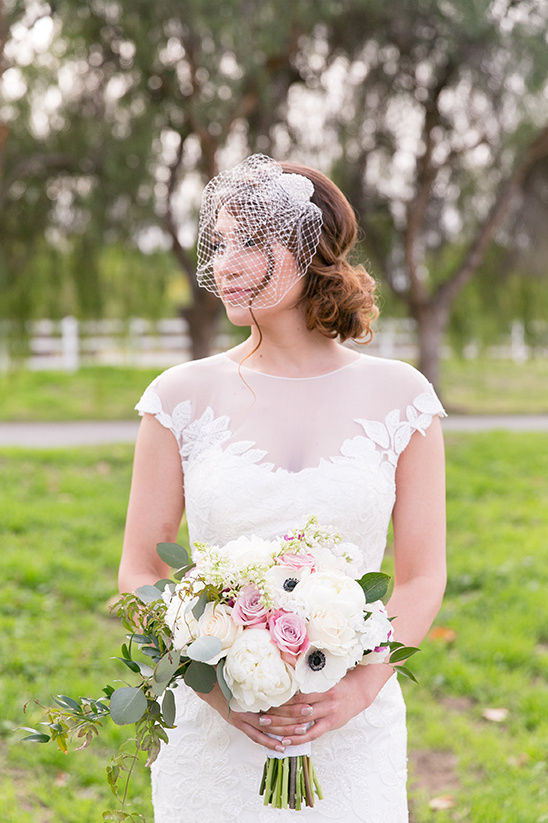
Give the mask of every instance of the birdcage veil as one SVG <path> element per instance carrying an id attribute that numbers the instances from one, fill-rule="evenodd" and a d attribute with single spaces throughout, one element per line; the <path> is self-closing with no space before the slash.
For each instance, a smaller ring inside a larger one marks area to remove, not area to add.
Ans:
<path id="1" fill-rule="evenodd" d="M 276 305 L 307 270 L 319 243 L 322 225 L 322 210 L 310 200 L 314 190 L 312 182 L 303 175 L 285 173 L 281 165 L 270 157 L 256 153 L 232 169 L 222 172 L 209 182 L 203 193 L 199 225 L 197 278 L 200 285 L 220 296 L 224 302 L 242 307 L 265 308 Z"/>

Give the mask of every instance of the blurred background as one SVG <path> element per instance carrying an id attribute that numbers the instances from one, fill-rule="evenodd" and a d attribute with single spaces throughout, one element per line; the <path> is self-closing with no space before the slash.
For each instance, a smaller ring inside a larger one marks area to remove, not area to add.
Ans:
<path id="1" fill-rule="evenodd" d="M 164 366 L 189 357 L 200 357 L 225 346 L 229 334 L 218 299 L 195 285 L 195 240 L 200 191 L 210 177 L 254 151 L 303 162 L 325 171 L 342 187 L 356 210 L 362 231 L 357 256 L 378 280 L 382 313 L 373 352 L 412 359 L 441 392 L 444 359 L 498 358 L 519 364 L 548 354 L 548 6 L 545 0 L 444 0 L 441 4 L 427 0 L 317 0 L 313 3 L 179 0 L 112 2 L 2 0 L 0 10 L 0 372 L 16 368 L 77 370 L 82 364 Z"/>

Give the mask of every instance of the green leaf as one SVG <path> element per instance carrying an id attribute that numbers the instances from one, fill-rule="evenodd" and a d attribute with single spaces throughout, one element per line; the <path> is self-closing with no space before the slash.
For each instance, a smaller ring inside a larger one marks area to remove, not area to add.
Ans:
<path id="1" fill-rule="evenodd" d="M 401 666 L 397 666 L 396 670 L 398 674 L 401 674 L 418 684 L 418 681 L 415 676 L 411 670 L 404 666 L 400 665 Z"/>
<path id="2" fill-rule="evenodd" d="M 421 650 L 416 647 L 407 647 L 403 646 L 403 647 L 396 650 L 391 653 L 389 659 L 390 665 L 407 659 L 419 651 Z"/>
<path id="3" fill-rule="evenodd" d="M 177 543 L 167 543 L 163 542 L 157 544 L 157 552 L 161 559 L 168 565 L 173 568 L 178 569 L 189 564 L 189 556 L 187 550 Z"/>
<path id="4" fill-rule="evenodd" d="M 195 619 L 199 620 L 203 613 L 209 600 L 207 592 L 203 591 L 198 597 L 198 601 L 192 609 L 192 613 Z"/>
<path id="5" fill-rule="evenodd" d="M 147 708 L 147 700 L 145 695 L 141 689 L 136 687 L 121 687 L 112 693 L 110 705 L 110 712 L 113 722 L 119 725 L 124 725 L 134 723 L 141 719 Z"/>
<path id="6" fill-rule="evenodd" d="M 358 582 L 364 591 L 366 603 L 370 603 L 380 599 L 386 594 L 390 577 L 384 573 L 378 572 L 373 572 L 364 575 Z"/>
<path id="7" fill-rule="evenodd" d="M 173 727 L 175 723 L 176 713 L 175 699 L 173 690 L 167 689 L 164 694 L 162 702 L 162 712 L 164 721 L 168 727 Z"/>
<path id="8" fill-rule="evenodd" d="M 136 594 L 140 601 L 145 605 L 162 599 L 162 592 L 154 586 L 150 585 L 145 585 L 136 589 Z"/>
<path id="9" fill-rule="evenodd" d="M 58 695 L 53 699 L 57 704 L 64 708 L 69 708 L 77 711 L 81 711 L 81 705 L 75 700 L 71 698 L 64 695 Z"/>
<path id="10" fill-rule="evenodd" d="M 31 742 L 46 743 L 50 741 L 51 737 L 47 734 L 32 730 L 33 733 L 23 738 L 22 737 L 22 742 Z"/>
<path id="11" fill-rule="evenodd" d="M 180 665 L 180 654 L 177 652 L 172 652 L 165 655 L 160 659 L 155 668 L 152 683 L 153 692 L 157 695 L 161 694 L 167 687 Z"/>
<path id="12" fill-rule="evenodd" d="M 111 659 L 116 659 L 122 662 L 132 671 L 136 673 L 140 673 L 140 667 L 138 663 L 133 661 L 126 658 L 116 657 Z"/>
<path id="13" fill-rule="evenodd" d="M 163 592 L 166 586 L 171 587 L 169 588 L 174 587 L 173 581 L 169 579 L 165 578 L 159 580 L 154 583 L 154 586 Z"/>
<path id="14" fill-rule="evenodd" d="M 184 676 L 185 683 L 195 691 L 201 693 L 209 693 L 213 688 L 217 680 L 215 668 L 202 662 L 191 662 L 186 669 Z"/>
<path id="15" fill-rule="evenodd" d="M 228 702 L 229 702 L 233 695 L 225 679 L 224 674 L 224 669 L 225 659 L 221 659 L 217 665 L 216 670 L 216 674 L 219 685 L 223 694 Z"/>
<path id="16" fill-rule="evenodd" d="M 191 563 L 178 569 L 177 570 L 173 575 L 173 577 L 177 580 L 181 580 L 186 574 L 190 569 L 194 568 L 195 563 Z"/>
<path id="17" fill-rule="evenodd" d="M 211 636 L 200 636 L 193 643 L 188 646 L 186 654 L 191 660 L 195 661 L 206 662 L 212 659 L 222 651 L 222 642 L 218 638 Z"/>

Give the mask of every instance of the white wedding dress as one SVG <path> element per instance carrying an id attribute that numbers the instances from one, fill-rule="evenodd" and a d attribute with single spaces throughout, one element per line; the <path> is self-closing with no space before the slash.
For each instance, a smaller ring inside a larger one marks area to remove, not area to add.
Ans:
<path id="1" fill-rule="evenodd" d="M 416 431 L 423 435 L 434 417 L 445 412 L 428 381 L 408 364 L 358 354 L 351 363 L 329 374 L 307 378 L 282 378 L 241 368 L 226 353 L 170 368 L 151 383 L 136 408 L 154 415 L 177 439 L 183 464 L 185 496 L 190 540 L 221 545 L 246 533 L 271 538 L 305 523 L 308 515 L 316 515 L 321 523 L 332 525 L 363 550 L 364 572 L 380 570 L 394 498 L 397 460 Z M 155 823 L 208 823 L 215 820 L 225 823 L 267 823 L 285 820 L 339 821 L 369 823 L 403 823 L 407 820 L 405 707 L 397 679 L 393 675 L 371 706 L 341 729 L 328 733 L 313 743 L 313 759 L 325 796 L 312 810 L 282 811 L 264 807 L 258 793 L 265 751 L 227 723 L 183 683 L 176 689 L 177 725 L 152 768 Z"/>

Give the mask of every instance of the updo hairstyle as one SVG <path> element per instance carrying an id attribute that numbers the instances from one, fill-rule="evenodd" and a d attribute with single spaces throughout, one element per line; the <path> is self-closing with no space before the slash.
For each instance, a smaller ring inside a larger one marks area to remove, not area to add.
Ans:
<path id="1" fill-rule="evenodd" d="M 284 172 L 304 175 L 314 184 L 314 193 L 311 199 L 323 212 L 323 224 L 319 243 L 304 279 L 305 285 L 303 297 L 307 330 L 317 330 L 329 338 L 339 337 L 342 342 L 351 338 L 367 343 L 373 336 L 371 324 L 377 317 L 379 312 L 375 304 L 375 282 L 362 265 L 352 266 L 346 257 L 356 243 L 357 225 L 354 211 L 340 189 L 322 173 L 307 167 L 292 163 L 281 163 Z"/>

